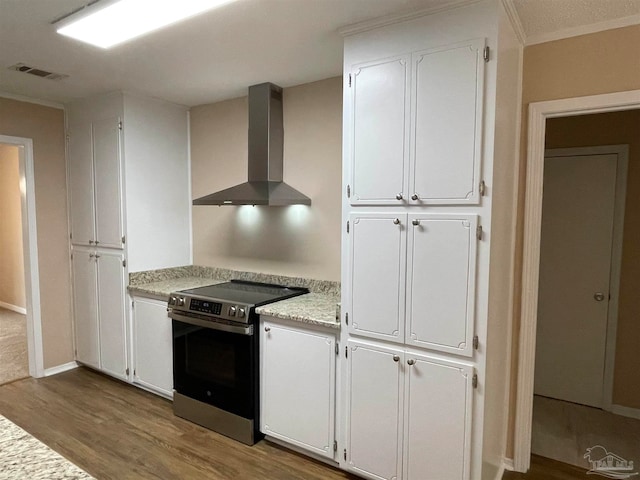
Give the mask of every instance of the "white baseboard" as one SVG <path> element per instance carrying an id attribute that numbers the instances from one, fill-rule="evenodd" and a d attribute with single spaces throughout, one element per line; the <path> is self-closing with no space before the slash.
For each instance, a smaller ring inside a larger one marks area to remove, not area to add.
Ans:
<path id="1" fill-rule="evenodd" d="M 27 312 L 25 307 L 21 307 L 4 302 L 0 301 L 0 307 L 25 315 L 26 315 Z"/>
<path id="2" fill-rule="evenodd" d="M 513 471 L 515 470 L 514 463 L 513 459 L 508 458 L 504 458 L 502 463 L 503 469 L 503 471 Z"/>
<path id="3" fill-rule="evenodd" d="M 615 414 L 636 419 L 640 419 L 640 409 L 618 405 L 613 404 L 611 408 L 610 412 Z"/>
<path id="4" fill-rule="evenodd" d="M 74 361 L 54 367 L 48 368 L 44 370 L 44 375 L 45 377 L 61 373 L 77 368 L 78 364 Z"/>

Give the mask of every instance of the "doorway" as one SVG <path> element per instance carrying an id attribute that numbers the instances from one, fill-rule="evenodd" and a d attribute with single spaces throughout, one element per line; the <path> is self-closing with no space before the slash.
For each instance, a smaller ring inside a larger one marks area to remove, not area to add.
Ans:
<path id="1" fill-rule="evenodd" d="M 33 154 L 33 141 L 28 138 L 0 135 L 0 146 L 5 147 L 10 151 L 17 153 L 22 246 L 22 253 L 24 288 L 24 307 L 26 311 L 26 329 L 28 368 L 28 375 L 41 378 L 44 374 L 40 300 L 36 216 L 34 163 Z"/>
<path id="2" fill-rule="evenodd" d="M 525 219 L 522 295 L 522 308 L 520 328 L 516 409 L 515 414 L 516 424 L 514 442 L 514 467 L 516 471 L 524 472 L 528 470 L 531 456 L 534 396 L 534 372 L 538 315 L 539 282 L 541 271 L 540 267 L 543 185 L 546 128 L 548 120 L 608 112 L 631 110 L 640 108 L 640 90 L 610 94 L 534 103 L 530 104 Z M 620 356 L 619 350 L 615 355 Z"/>
<path id="3" fill-rule="evenodd" d="M 622 256 L 629 145 L 595 147 L 552 149 L 546 151 L 545 156 L 540 255 L 540 266 L 534 394 L 559 400 L 610 410 L 611 406 L 616 339 L 620 274 Z M 550 122 L 548 130 L 563 128 Z M 605 119 L 592 118 L 594 123 Z"/>

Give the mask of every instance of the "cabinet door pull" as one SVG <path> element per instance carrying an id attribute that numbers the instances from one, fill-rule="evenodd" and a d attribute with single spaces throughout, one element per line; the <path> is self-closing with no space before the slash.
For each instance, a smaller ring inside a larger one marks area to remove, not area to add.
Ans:
<path id="1" fill-rule="evenodd" d="M 413 359 L 409 359 L 408 361 L 407 359 L 407 364 L 410 365 L 410 366 L 415 364 L 415 360 Z"/>
<path id="2" fill-rule="evenodd" d="M 394 197 L 398 200 L 402 200 L 403 199 L 403 195 L 400 193 L 399 193 Z"/>
<path id="3" fill-rule="evenodd" d="M 400 220 L 397 218 L 396 217 L 393 221 L 394 226 L 395 225 L 399 225 L 400 224 Z"/>
<path id="4" fill-rule="evenodd" d="M 96 258 L 100 258 L 101 255 L 97 254 L 95 254 L 95 258 L 98 259 Z"/>
<path id="5" fill-rule="evenodd" d="M 412 220 L 412 225 L 417 226 L 421 225 L 420 224 L 420 220 L 416 219 Z"/>
<path id="6" fill-rule="evenodd" d="M 90 253 L 89 256 L 89 258 L 93 258 L 95 255 L 92 253 Z"/>
<path id="7" fill-rule="evenodd" d="M 265 332 L 270 332 L 271 328 L 269 326 L 265 326 L 264 328 Z"/>
<path id="8" fill-rule="evenodd" d="M 417 201 L 419 198 L 419 196 L 418 195 L 414 193 L 411 197 L 411 198 L 413 201 Z"/>
<path id="9" fill-rule="evenodd" d="M 394 362 L 398 362 L 400 358 L 398 355 L 393 355 L 393 360 Z"/>

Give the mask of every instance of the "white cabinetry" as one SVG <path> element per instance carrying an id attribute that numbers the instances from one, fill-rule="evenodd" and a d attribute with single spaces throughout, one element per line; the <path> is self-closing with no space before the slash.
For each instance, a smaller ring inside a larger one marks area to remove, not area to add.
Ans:
<path id="1" fill-rule="evenodd" d="M 122 379 L 127 379 L 126 332 L 126 319 L 124 310 L 125 282 L 123 264 L 124 257 L 121 252 L 90 249 L 83 247 L 74 247 L 72 258 L 72 267 L 74 282 L 73 300 L 76 335 L 76 357 L 78 361 Z"/>
<path id="2" fill-rule="evenodd" d="M 414 480 L 461 480 L 469 478 L 469 470 L 471 432 L 473 368 L 465 363 L 447 360 L 411 350 L 407 350 L 358 341 L 349 341 L 347 360 L 347 412 L 346 467 L 352 471 L 368 478 L 389 480 L 403 478 Z"/>
<path id="3" fill-rule="evenodd" d="M 116 92 L 96 97 L 75 101 L 66 106 L 70 235 L 73 254 L 73 301 L 76 330 L 77 361 L 121 378 L 131 380 L 128 354 L 130 344 L 127 325 L 126 290 L 128 272 L 177 266 L 191 263 L 190 244 L 190 207 L 188 165 L 188 124 L 187 108 L 156 100 Z"/>
<path id="4" fill-rule="evenodd" d="M 397 56 L 349 65 L 349 89 L 351 110 L 349 131 L 351 167 L 349 188 L 353 205 L 372 205 L 478 204 L 479 200 L 481 145 L 484 93 L 485 38 L 481 38 L 413 52 L 409 51 Z"/>
<path id="5" fill-rule="evenodd" d="M 479 480 L 484 464 L 498 465 L 505 451 L 499 432 L 505 430 L 506 415 L 485 410 L 487 394 L 494 411 L 506 395 L 498 375 L 489 380 L 486 373 L 490 306 L 489 269 L 492 229 L 504 233 L 496 245 L 508 245 L 507 227 L 492 225 L 493 197 L 501 196 L 499 221 L 508 220 L 512 199 L 508 176 L 516 177 L 512 165 L 516 144 L 518 51 L 501 2 L 487 0 L 398 20 L 371 22 L 350 28 L 345 38 L 343 100 L 343 148 L 342 323 L 341 340 L 348 348 L 340 383 L 340 462 L 343 467 L 371 479 Z M 509 275 L 508 247 L 494 252 L 499 264 L 491 275 Z M 508 296 L 495 289 L 493 307 L 502 312 L 508 311 Z M 506 364 L 501 341 L 492 344 L 497 353 L 491 367 Z M 509 98 L 498 101 L 498 77 Z M 508 171 L 494 176 L 494 162 Z M 486 416 L 490 419 L 489 434 L 483 430 Z M 507 322 L 502 318 L 493 320 L 499 325 Z M 488 381 L 497 387 L 489 392 Z M 504 277 L 496 285 L 506 285 Z"/>
<path id="6" fill-rule="evenodd" d="M 132 329 L 132 352 L 133 382 L 143 387 L 171 399 L 173 390 L 172 337 L 172 327 L 171 320 L 167 314 L 167 305 L 165 301 L 134 297 L 133 302 Z"/>
<path id="7" fill-rule="evenodd" d="M 445 352 L 471 356 L 474 331 L 475 282 L 478 223 L 476 214 L 410 214 L 389 212 L 385 213 L 351 213 L 349 220 L 349 252 L 350 264 L 348 284 L 351 298 L 347 321 L 350 334 L 408 344 Z"/>
<path id="8" fill-rule="evenodd" d="M 331 330 L 297 324 L 264 316 L 260 323 L 261 363 L 261 431 L 267 435 L 323 457 L 330 459 L 334 458 L 336 348 L 336 336 Z"/>

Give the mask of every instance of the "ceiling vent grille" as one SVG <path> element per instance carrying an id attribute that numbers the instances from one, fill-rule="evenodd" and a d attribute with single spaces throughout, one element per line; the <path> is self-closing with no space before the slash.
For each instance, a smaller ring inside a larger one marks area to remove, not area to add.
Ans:
<path id="1" fill-rule="evenodd" d="M 22 63 L 18 63 L 7 68 L 10 70 L 25 73 L 50 80 L 61 80 L 69 77 L 69 75 L 55 73 L 51 72 L 41 69 L 29 66 Z"/>

